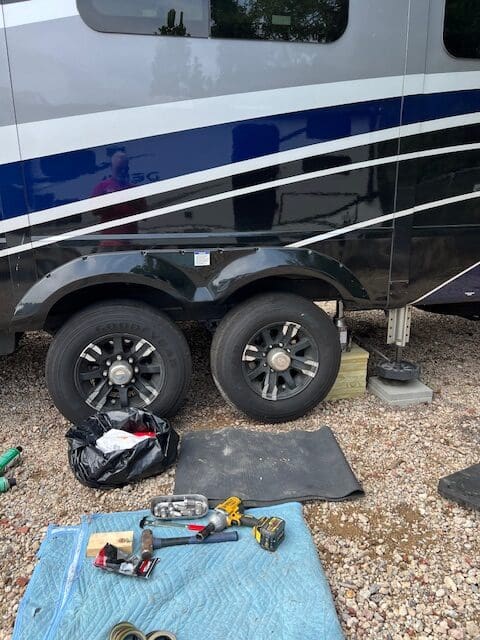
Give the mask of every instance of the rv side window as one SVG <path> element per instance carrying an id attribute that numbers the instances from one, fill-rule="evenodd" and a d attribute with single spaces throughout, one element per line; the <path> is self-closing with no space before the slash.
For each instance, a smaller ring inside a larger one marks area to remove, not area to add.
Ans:
<path id="1" fill-rule="evenodd" d="M 211 36 L 218 38 L 232 38 L 314 43 L 328 43 L 337 40 L 345 31 L 348 21 L 349 0 L 211 0 Z"/>
<path id="2" fill-rule="evenodd" d="M 85 22 L 93 29 L 104 32 L 153 35 L 208 37 L 209 20 L 208 9 L 208 0 L 77 0 L 78 10 Z"/>
<path id="3" fill-rule="evenodd" d="M 461 58 L 480 58 L 480 4 L 479 0 L 447 0 L 446 7 L 444 30 L 444 40 L 446 48 L 453 56 Z"/>

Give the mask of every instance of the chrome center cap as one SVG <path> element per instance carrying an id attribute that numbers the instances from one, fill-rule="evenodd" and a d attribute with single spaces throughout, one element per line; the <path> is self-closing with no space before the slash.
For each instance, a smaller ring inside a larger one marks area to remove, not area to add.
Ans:
<path id="1" fill-rule="evenodd" d="M 129 363 L 125 361 L 117 361 L 110 366 L 108 374 L 108 378 L 112 384 L 117 385 L 124 385 L 130 382 L 133 376 L 133 370 Z"/>
<path id="2" fill-rule="evenodd" d="M 290 367 L 291 363 L 291 358 L 287 352 L 280 348 L 274 348 L 270 350 L 267 356 L 267 362 L 271 368 L 278 372 L 284 372 Z"/>

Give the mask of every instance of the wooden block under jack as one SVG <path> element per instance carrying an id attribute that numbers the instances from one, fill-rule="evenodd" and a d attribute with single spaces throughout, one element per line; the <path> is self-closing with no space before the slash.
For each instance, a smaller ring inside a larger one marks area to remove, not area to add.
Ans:
<path id="1" fill-rule="evenodd" d="M 334 385 L 325 400 L 329 401 L 359 397 L 365 393 L 366 389 L 367 368 L 369 356 L 368 352 L 353 342 L 351 351 L 342 352 L 341 363 L 337 379 Z"/>
<path id="2" fill-rule="evenodd" d="M 95 557 L 102 548 L 108 543 L 109 543 L 117 547 L 126 553 L 133 554 L 133 537 L 134 535 L 133 531 L 125 531 L 121 532 L 107 532 L 95 533 L 91 535 L 87 546 L 86 557 Z"/>

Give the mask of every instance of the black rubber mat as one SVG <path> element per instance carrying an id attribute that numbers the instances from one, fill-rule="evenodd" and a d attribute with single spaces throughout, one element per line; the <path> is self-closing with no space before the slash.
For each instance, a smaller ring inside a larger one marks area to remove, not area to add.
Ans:
<path id="1" fill-rule="evenodd" d="M 439 493 L 444 497 L 458 503 L 463 506 L 475 509 L 480 511 L 480 463 L 443 478 L 439 480 L 438 489 Z"/>
<path id="2" fill-rule="evenodd" d="M 258 506 L 293 501 L 302 502 L 315 499 L 338 501 L 363 495 L 363 490 L 346 459 L 331 430 L 326 426 L 316 431 L 310 432 L 297 430 L 280 433 L 247 430 L 239 428 L 228 428 L 216 431 L 200 431 L 189 433 L 182 437 L 179 460 L 176 472 L 175 494 L 198 493 L 206 496 L 213 505 L 231 495 L 236 495 L 245 501 L 246 506 Z"/>

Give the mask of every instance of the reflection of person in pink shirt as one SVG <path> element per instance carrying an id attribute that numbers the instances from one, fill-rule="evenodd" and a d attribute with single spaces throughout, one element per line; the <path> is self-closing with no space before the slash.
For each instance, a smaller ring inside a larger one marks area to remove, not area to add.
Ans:
<path id="1" fill-rule="evenodd" d="M 129 160 L 127 155 L 122 151 L 118 151 L 112 155 L 111 162 L 111 166 L 112 172 L 111 177 L 104 180 L 97 184 L 92 193 L 92 197 L 100 196 L 126 189 L 134 186 L 130 183 L 129 174 Z M 144 204 L 143 199 L 140 200 L 115 204 L 98 210 L 95 214 L 99 216 L 101 223 L 119 220 L 134 215 L 143 211 Z M 138 226 L 137 222 L 130 222 L 123 225 L 113 227 L 102 230 L 101 233 L 105 235 L 127 235 L 136 234 L 138 230 Z M 124 246 L 130 242 L 128 240 L 111 238 L 103 240 L 100 244 L 101 247 L 119 247 Z"/>

